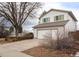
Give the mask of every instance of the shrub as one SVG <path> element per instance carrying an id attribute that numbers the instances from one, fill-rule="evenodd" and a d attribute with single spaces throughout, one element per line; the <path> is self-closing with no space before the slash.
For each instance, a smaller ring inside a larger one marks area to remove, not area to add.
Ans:
<path id="1" fill-rule="evenodd" d="M 27 33 L 22 36 L 22 37 L 26 39 L 33 39 L 34 38 L 34 34 L 32 33 Z"/>
<path id="2" fill-rule="evenodd" d="M 42 40 L 41 45 L 47 48 L 58 49 L 59 50 L 60 49 L 64 49 L 71 48 L 73 45 L 73 38 L 71 36 L 67 37 L 62 36 L 64 35 L 60 36 L 60 38 L 56 39 L 58 40 L 52 39 L 49 35 L 44 37 L 46 38 Z"/>
<path id="3" fill-rule="evenodd" d="M 6 31 L 0 32 L 0 38 L 4 38 L 8 36 L 9 34 L 10 36 L 10 32 L 8 30 L 4 30 Z"/>
<path id="4" fill-rule="evenodd" d="M 64 49 L 71 48 L 73 45 L 73 40 L 72 40 L 69 38 L 62 38 L 64 39 L 60 39 L 58 40 L 57 49 Z"/>
<path id="5" fill-rule="evenodd" d="M 48 34 L 44 36 L 44 39 L 42 39 L 41 44 L 43 47 L 52 49 L 56 49 L 57 43 L 55 39 L 52 39 L 51 33 L 46 33 Z"/>

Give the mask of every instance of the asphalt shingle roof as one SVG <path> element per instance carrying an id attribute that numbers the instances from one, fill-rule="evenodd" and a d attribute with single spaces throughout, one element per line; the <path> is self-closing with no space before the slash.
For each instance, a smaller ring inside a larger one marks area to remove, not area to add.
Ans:
<path id="1" fill-rule="evenodd" d="M 63 26 L 70 20 L 66 20 L 62 21 L 52 22 L 40 24 L 33 27 L 34 28 L 38 28 L 51 27 L 56 27 Z"/>

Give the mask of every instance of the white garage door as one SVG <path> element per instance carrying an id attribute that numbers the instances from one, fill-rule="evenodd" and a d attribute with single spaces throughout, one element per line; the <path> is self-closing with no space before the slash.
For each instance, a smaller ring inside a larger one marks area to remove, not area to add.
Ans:
<path id="1" fill-rule="evenodd" d="M 52 39 L 55 40 L 57 39 L 57 30 L 52 30 Z"/>
<path id="2" fill-rule="evenodd" d="M 57 30 L 39 30 L 38 33 L 38 39 L 50 39 L 48 38 L 56 39 L 57 38 L 56 33 L 57 35 Z"/>

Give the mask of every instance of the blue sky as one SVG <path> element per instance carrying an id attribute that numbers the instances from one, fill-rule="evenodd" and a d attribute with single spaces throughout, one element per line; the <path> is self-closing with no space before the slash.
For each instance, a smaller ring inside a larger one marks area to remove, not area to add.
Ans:
<path id="1" fill-rule="evenodd" d="M 60 4 L 63 4 L 61 5 L 67 8 L 78 8 L 79 10 L 79 2 L 65 2 Z"/>
<path id="2" fill-rule="evenodd" d="M 77 19 L 78 21 L 79 17 L 79 2 L 44 2 L 43 8 L 38 12 L 41 13 L 41 11 L 46 10 L 47 11 L 53 8 L 55 9 L 59 9 L 68 10 L 72 11 L 75 16 Z M 25 31 L 28 27 L 28 31 L 29 29 L 31 31 L 33 26 L 39 23 L 37 22 L 39 21 L 35 20 L 30 23 L 33 23 L 28 25 L 27 23 L 25 26 Z M 76 25 L 79 25 L 79 21 L 78 24 Z M 79 30 L 79 27 L 78 28 Z"/>
<path id="3" fill-rule="evenodd" d="M 71 7 L 73 9 L 74 8 L 75 9 L 79 9 L 79 2 L 45 2 L 44 8 L 50 9 L 51 8 L 57 8 L 55 9 L 59 8 L 57 9 L 65 8 L 69 9 L 68 8 L 70 9 Z M 49 6 L 49 7 L 48 8 L 48 6 Z"/>

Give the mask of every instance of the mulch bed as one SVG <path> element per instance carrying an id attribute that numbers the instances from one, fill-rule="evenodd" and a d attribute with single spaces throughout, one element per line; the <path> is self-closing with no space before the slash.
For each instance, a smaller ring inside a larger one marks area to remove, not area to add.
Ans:
<path id="1" fill-rule="evenodd" d="M 70 57 L 75 55 L 76 50 L 72 49 L 73 50 L 69 49 L 57 50 L 49 49 L 41 46 L 37 46 L 39 47 L 36 47 L 23 51 L 22 52 L 29 55 L 37 57 Z"/>

